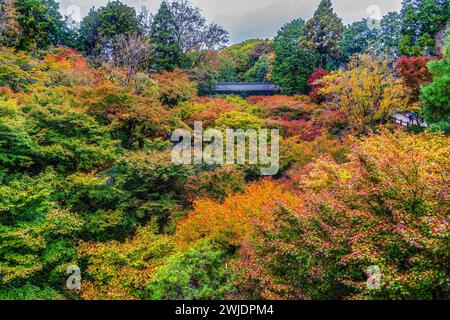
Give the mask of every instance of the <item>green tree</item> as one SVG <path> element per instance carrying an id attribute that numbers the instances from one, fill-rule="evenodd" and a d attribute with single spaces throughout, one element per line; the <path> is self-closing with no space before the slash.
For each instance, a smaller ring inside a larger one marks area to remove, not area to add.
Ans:
<path id="1" fill-rule="evenodd" d="M 83 222 L 78 216 L 60 208 L 55 200 L 55 192 L 58 188 L 60 179 L 53 171 L 48 170 L 41 174 L 32 176 L 15 174 L 5 178 L 0 178 L 0 298 L 15 299 L 47 299 L 62 298 L 64 281 L 67 277 L 66 272 L 68 266 L 76 264 L 76 240 Z"/>
<path id="2" fill-rule="evenodd" d="M 77 212 L 86 221 L 81 234 L 84 239 L 102 241 L 115 240 L 123 240 L 130 236 L 140 225 L 147 224 L 151 219 L 158 225 L 158 232 L 165 230 L 180 210 L 177 200 L 182 197 L 181 187 L 187 180 L 190 171 L 185 167 L 172 164 L 169 152 L 128 152 L 112 166 L 98 174 L 78 172 L 70 176 L 65 180 L 60 197 L 60 201 L 64 201 L 72 212 Z"/>
<path id="3" fill-rule="evenodd" d="M 203 243 L 193 248 L 189 249 L 185 253 L 180 253 L 169 259 L 156 273 L 153 281 L 148 287 L 149 297 L 156 300 L 167 299 L 185 299 L 190 300 L 197 299 L 224 299 L 226 294 L 232 291 L 230 272 L 226 267 L 226 252 L 221 249 L 216 249 L 211 245 L 207 243 Z"/>
<path id="4" fill-rule="evenodd" d="M 236 65 L 233 59 L 233 58 L 228 55 L 224 54 L 219 56 L 218 61 L 219 66 L 218 67 L 218 75 L 217 80 L 220 82 L 232 82 L 236 81 L 237 77 L 237 74 Z"/>
<path id="5" fill-rule="evenodd" d="M 89 13 L 82 21 L 80 26 L 79 37 L 80 47 L 85 53 L 96 57 L 103 53 L 109 49 L 113 48 L 115 40 L 120 36 L 127 36 L 131 34 L 138 34 L 142 33 L 141 27 L 142 25 L 136 13 L 135 9 L 116 0 L 110 2 L 104 7 L 97 9 L 92 9 Z"/>
<path id="6" fill-rule="evenodd" d="M 252 68 L 248 70 L 245 74 L 245 80 L 249 82 L 262 82 L 266 80 L 266 77 L 269 71 L 270 63 L 269 58 L 267 54 L 263 54 L 259 59 Z"/>
<path id="7" fill-rule="evenodd" d="M 341 45 L 343 56 L 344 61 L 348 62 L 351 56 L 356 53 L 365 53 L 373 42 L 375 41 L 377 34 L 376 30 L 369 28 L 367 19 L 363 19 L 363 20 L 355 22 L 345 27 L 342 40 Z"/>
<path id="8" fill-rule="evenodd" d="M 16 43 L 16 47 L 21 50 L 25 50 L 42 49 L 52 45 L 65 44 L 69 32 L 59 11 L 59 4 L 53 0 L 22 0 L 18 1 L 14 1 L 14 6 L 17 16 L 16 18 L 20 31 L 17 35 Z"/>
<path id="9" fill-rule="evenodd" d="M 399 46 L 401 54 L 410 56 L 429 55 L 435 54 L 435 37 L 449 21 L 450 17 L 450 2 L 447 0 L 404 0 L 402 4 L 402 9 L 401 13 L 402 19 L 401 38 Z"/>
<path id="10" fill-rule="evenodd" d="M 177 28 L 174 20 L 171 14 L 170 6 L 167 1 L 163 1 L 154 19 L 150 33 L 150 41 L 154 46 L 154 50 L 151 65 L 151 69 L 158 72 L 163 71 L 172 71 L 177 68 L 183 67 L 186 59 L 182 53 L 177 37 Z"/>
<path id="11" fill-rule="evenodd" d="M 339 42 L 341 41 L 343 30 L 343 25 L 341 20 L 333 10 L 331 0 L 322 0 L 318 8 L 311 19 L 307 21 L 303 30 L 303 33 L 300 39 L 300 44 L 305 47 L 316 51 L 320 56 L 320 66 L 324 68 L 327 57 L 337 59 L 340 55 L 340 51 Z"/>
<path id="12" fill-rule="evenodd" d="M 296 19 L 282 27 L 279 31 L 275 39 L 275 59 L 271 76 L 271 80 L 282 87 L 285 93 L 290 94 L 305 93 L 307 90 L 307 80 L 315 68 L 318 60 L 316 54 L 309 50 L 299 47 L 299 39 L 302 34 L 302 30 L 305 22 L 301 19 Z"/>
<path id="13" fill-rule="evenodd" d="M 401 35 L 400 33 L 402 24 L 401 15 L 396 12 L 390 12 L 382 18 L 380 24 L 380 28 L 377 33 L 375 41 L 370 49 L 372 53 L 374 52 L 379 55 L 382 54 L 395 56 L 399 56 L 398 47 Z"/>
<path id="14" fill-rule="evenodd" d="M 262 55 L 267 54 L 273 51 L 272 46 L 272 41 L 268 40 L 254 39 L 250 39 L 240 43 L 232 45 L 224 49 L 219 57 L 219 70 L 225 79 L 235 77 L 236 79 L 230 81 L 245 81 L 245 73 L 252 68 Z M 226 80 L 219 80 L 224 81 Z"/>
<path id="15" fill-rule="evenodd" d="M 446 42 L 446 51 L 444 59 L 430 62 L 429 65 L 430 70 L 433 75 L 433 82 L 423 87 L 421 96 L 420 96 L 426 121 L 431 124 L 436 123 L 440 124 L 435 126 L 438 128 L 443 128 L 447 131 L 450 131 L 450 85 L 450 29 L 449 29 Z"/>

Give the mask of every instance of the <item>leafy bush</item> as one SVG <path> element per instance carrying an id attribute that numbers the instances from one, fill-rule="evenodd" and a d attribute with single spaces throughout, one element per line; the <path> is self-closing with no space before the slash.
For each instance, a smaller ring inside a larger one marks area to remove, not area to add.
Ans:
<path id="1" fill-rule="evenodd" d="M 162 236 L 156 235 L 157 226 L 153 223 L 148 224 L 150 225 L 138 229 L 135 235 L 124 242 L 113 241 L 104 243 L 86 242 L 81 243 L 78 249 L 79 258 L 86 263 L 86 274 L 85 279 L 82 284 L 82 297 L 87 300 L 131 300 L 144 298 L 146 294 L 146 287 L 152 280 L 155 269 L 164 264 L 166 260 L 174 251 L 174 245 L 168 236 Z"/>
<path id="2" fill-rule="evenodd" d="M 168 260 L 161 268 L 157 270 L 152 281 L 147 288 L 149 298 L 155 300 L 181 299 L 190 300 L 203 300 L 208 299 L 215 300 L 222 299 L 234 289 L 231 284 L 232 276 L 226 265 L 226 261 L 227 253 L 220 249 L 215 249 L 210 243 L 205 242 L 176 255 Z"/>

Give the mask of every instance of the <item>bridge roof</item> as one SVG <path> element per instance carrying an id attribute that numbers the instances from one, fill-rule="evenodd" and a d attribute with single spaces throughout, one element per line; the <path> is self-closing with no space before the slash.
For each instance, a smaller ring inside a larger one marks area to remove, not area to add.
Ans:
<path id="1" fill-rule="evenodd" d="M 264 91 L 268 91 L 277 92 L 281 91 L 281 87 L 269 82 L 261 82 L 257 83 L 253 82 L 221 82 L 216 84 L 216 92 L 241 92 Z"/>

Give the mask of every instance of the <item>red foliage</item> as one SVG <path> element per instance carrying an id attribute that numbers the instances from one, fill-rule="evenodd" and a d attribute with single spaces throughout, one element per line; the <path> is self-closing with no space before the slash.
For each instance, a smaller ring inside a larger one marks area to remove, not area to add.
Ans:
<path id="1" fill-rule="evenodd" d="M 187 110 L 191 109 L 193 111 L 189 111 L 189 116 L 185 119 L 187 124 L 191 127 L 195 121 L 202 121 L 205 128 L 212 125 L 220 116 L 226 113 L 233 111 L 242 111 L 242 106 L 241 106 L 227 102 L 225 99 L 219 98 L 215 98 L 199 97 L 186 104 Z"/>
<path id="2" fill-rule="evenodd" d="M 323 84 L 318 80 L 320 80 L 325 76 L 329 74 L 329 72 L 319 67 L 313 72 L 308 80 L 308 85 L 311 89 L 309 96 L 312 102 L 319 103 L 323 102 L 323 97 L 319 94 L 319 90 L 323 88 Z"/>
<path id="3" fill-rule="evenodd" d="M 432 75 L 428 69 L 427 65 L 430 61 L 434 59 L 429 57 L 410 57 L 402 56 L 397 62 L 396 66 L 398 75 L 402 78 L 405 85 L 410 89 L 411 99 L 413 101 L 417 101 L 420 93 L 421 85 L 429 83 L 432 79 Z"/>
<path id="4" fill-rule="evenodd" d="M 96 70 L 90 67 L 87 61 L 80 52 L 74 49 L 62 46 L 51 49 L 45 56 L 44 61 L 52 72 L 63 71 L 62 78 L 66 76 L 78 83 L 83 83 L 91 85 L 100 85 L 107 82 L 105 78 Z"/>
<path id="5" fill-rule="evenodd" d="M 262 112 L 261 116 L 264 118 L 281 119 L 286 121 L 304 119 L 309 117 L 313 113 L 316 108 L 316 106 L 310 104 L 308 100 L 305 96 L 293 96 L 275 95 L 273 96 L 253 96 L 248 98 L 247 101 L 252 104 L 257 104 L 262 106 Z"/>
<path id="6" fill-rule="evenodd" d="M 260 57 L 265 54 L 268 54 L 272 52 L 272 47 L 270 43 L 266 42 L 265 42 L 257 45 L 254 49 L 249 55 L 249 64 L 252 65 L 257 62 Z"/>
<path id="7" fill-rule="evenodd" d="M 178 103 L 188 101 L 196 97 L 197 93 L 197 85 L 189 80 L 189 76 L 179 70 L 176 70 L 172 72 L 167 72 L 165 71 L 154 77 L 157 83 L 159 88 L 160 97 L 159 98 L 161 102 L 165 105 L 170 106 L 176 106 Z"/>
<path id="8" fill-rule="evenodd" d="M 292 97 L 288 96 L 277 95 L 273 96 L 254 96 L 247 99 L 251 104 L 261 105 L 261 115 L 265 120 L 267 126 L 280 129 L 283 136 L 286 137 L 300 136 L 304 140 L 311 141 L 322 134 L 323 126 L 317 121 L 322 111 L 318 112 L 318 106 L 310 103 L 306 96 L 296 96 Z"/>
<path id="9" fill-rule="evenodd" d="M 308 141 L 312 141 L 322 134 L 322 127 L 317 125 L 312 121 L 308 121 L 304 119 L 294 120 L 289 121 L 283 120 L 279 120 L 269 119 L 264 122 L 269 127 L 273 128 L 277 128 L 280 130 L 283 137 L 291 137 L 298 136 L 302 138 L 302 140 Z"/>
<path id="10" fill-rule="evenodd" d="M 0 97 L 6 97 L 8 98 L 13 96 L 14 94 L 14 93 L 10 87 L 6 86 L 0 86 Z"/>

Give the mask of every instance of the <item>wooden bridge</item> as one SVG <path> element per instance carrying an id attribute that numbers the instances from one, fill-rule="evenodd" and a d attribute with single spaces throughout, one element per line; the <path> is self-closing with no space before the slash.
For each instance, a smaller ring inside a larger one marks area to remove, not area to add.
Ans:
<path id="1" fill-rule="evenodd" d="M 257 95 L 272 95 L 281 93 L 282 88 L 273 83 L 265 82 L 254 83 L 244 82 L 222 82 L 216 84 L 215 89 L 215 94 L 222 94 L 229 95 L 231 94 L 244 96 Z"/>

